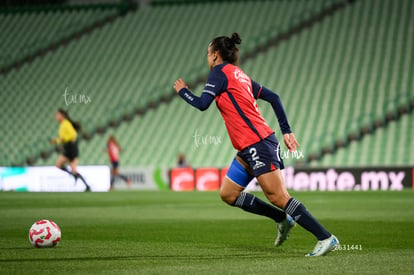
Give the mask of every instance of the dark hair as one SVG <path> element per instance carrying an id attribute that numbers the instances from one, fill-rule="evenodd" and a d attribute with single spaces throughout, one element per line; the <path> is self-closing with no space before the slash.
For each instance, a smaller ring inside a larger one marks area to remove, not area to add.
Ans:
<path id="1" fill-rule="evenodd" d="M 232 37 L 223 36 L 217 37 L 212 40 L 210 44 L 210 46 L 213 52 L 218 51 L 220 55 L 223 60 L 224 61 L 228 62 L 234 65 L 238 64 L 239 58 L 238 53 L 238 49 L 235 44 L 241 44 L 241 39 L 238 33 L 234 33 L 230 36 Z"/>
<path id="2" fill-rule="evenodd" d="M 70 117 L 68 113 L 69 112 L 61 108 L 60 108 L 56 111 L 62 114 L 72 125 L 76 131 L 80 131 L 81 129 L 81 124 L 79 122 L 73 121 Z"/>

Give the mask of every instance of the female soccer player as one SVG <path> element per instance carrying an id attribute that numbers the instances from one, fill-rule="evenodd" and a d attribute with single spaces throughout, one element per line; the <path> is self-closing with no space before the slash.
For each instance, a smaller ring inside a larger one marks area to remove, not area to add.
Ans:
<path id="1" fill-rule="evenodd" d="M 115 181 L 115 177 L 119 177 L 123 179 L 129 187 L 132 181 L 125 176 L 119 173 L 119 168 L 118 170 L 119 164 L 119 156 L 122 149 L 121 148 L 115 137 L 111 135 L 108 139 L 107 144 L 107 151 L 112 165 L 111 186 L 111 190 Z"/>
<path id="2" fill-rule="evenodd" d="M 53 144 L 63 144 L 63 153 L 58 158 L 56 162 L 56 167 L 70 174 L 75 178 L 75 182 L 80 178 L 86 187 L 85 191 L 90 191 L 90 187 L 82 176 L 77 170 L 78 156 L 78 144 L 77 133 L 80 129 L 80 124 L 71 120 L 69 116 L 68 112 L 62 109 L 58 109 L 55 114 L 55 118 L 60 125 L 59 130 L 59 137 L 51 140 L 50 142 Z M 70 172 L 65 165 L 65 163 L 69 163 L 71 170 Z"/>
<path id="3" fill-rule="evenodd" d="M 206 84 L 200 97 L 194 95 L 188 88 L 181 78 L 175 81 L 174 88 L 179 95 L 189 104 L 202 111 L 206 110 L 214 99 L 223 118 L 233 146 L 238 152 L 231 164 L 220 190 L 220 195 L 223 201 L 230 205 L 238 207 L 246 211 L 271 218 L 278 224 L 278 235 L 275 242 L 275 246 L 280 246 L 287 238 L 289 232 L 296 222 L 314 235 L 318 241 L 313 251 L 306 256 L 322 256 L 333 250 L 339 243 L 338 239 L 324 228 L 308 211 L 302 203 L 289 195 L 284 183 L 280 169 L 284 168 L 283 161 L 277 153 L 278 143 L 273 130 L 268 126 L 258 109 L 255 100 L 260 98 L 270 103 L 277 117 L 283 136 L 285 144 L 290 151 L 295 151 L 299 145 L 291 130 L 283 107 L 278 95 L 252 80 L 238 66 L 238 49 L 235 45 L 241 43 L 240 35 L 233 33 L 231 37 L 222 36 L 214 38 L 208 46 L 207 57 L 210 73 Z M 252 178 L 256 177 L 266 197 L 275 207 L 250 194 L 243 191 Z"/>

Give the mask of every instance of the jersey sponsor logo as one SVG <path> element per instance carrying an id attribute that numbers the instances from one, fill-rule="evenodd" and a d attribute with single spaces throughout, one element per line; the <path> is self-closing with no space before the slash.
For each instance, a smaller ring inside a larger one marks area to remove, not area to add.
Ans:
<path id="1" fill-rule="evenodd" d="M 251 81 L 249 77 L 241 70 L 237 68 L 236 68 L 234 72 L 234 75 L 235 79 L 236 79 L 242 83 L 246 83 L 250 85 L 251 83 Z"/>
<path id="2" fill-rule="evenodd" d="M 186 93 L 183 95 L 191 101 L 195 100 L 194 99 L 193 97 L 186 92 Z"/>

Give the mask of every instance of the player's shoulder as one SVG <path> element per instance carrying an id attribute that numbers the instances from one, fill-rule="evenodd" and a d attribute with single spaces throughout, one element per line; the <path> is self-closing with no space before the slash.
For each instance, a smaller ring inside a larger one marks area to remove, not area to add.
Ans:
<path id="1" fill-rule="evenodd" d="M 62 119 L 61 125 L 62 125 L 66 126 L 70 124 L 69 120 L 68 119 L 64 119 L 63 121 Z"/>
<path id="2" fill-rule="evenodd" d="M 221 64 L 214 66 L 211 70 L 204 88 L 205 91 L 210 91 L 217 95 L 226 89 L 227 84 L 228 86 L 228 81 L 227 77 L 222 70 L 222 68 L 226 65 L 224 64 Z"/>
<path id="3" fill-rule="evenodd" d="M 229 64 L 227 63 L 222 63 L 224 64 L 220 64 L 215 66 L 211 69 L 210 74 L 214 74 L 221 75 L 223 74 L 223 68 L 227 65 Z"/>
<path id="4" fill-rule="evenodd" d="M 70 128 L 74 129 L 73 125 L 72 124 L 68 119 L 64 119 L 61 123 L 61 127 L 66 128 L 66 129 Z"/>
<path id="5" fill-rule="evenodd" d="M 239 66 L 228 63 L 227 64 L 223 64 L 225 65 L 220 69 L 227 75 L 228 74 L 237 76 L 240 75 L 244 77 L 245 78 L 249 78 L 248 76 Z"/>
<path id="6" fill-rule="evenodd" d="M 217 82 L 217 80 L 221 81 L 225 81 L 227 78 L 226 74 L 224 73 L 223 68 L 226 64 L 219 64 L 212 68 L 209 74 L 209 78 L 210 80 L 215 79 Z"/>
<path id="7" fill-rule="evenodd" d="M 244 83 L 251 85 L 252 83 L 252 81 L 250 77 L 239 67 L 235 65 L 230 64 L 230 66 L 224 68 L 225 74 L 228 76 L 229 80 Z"/>

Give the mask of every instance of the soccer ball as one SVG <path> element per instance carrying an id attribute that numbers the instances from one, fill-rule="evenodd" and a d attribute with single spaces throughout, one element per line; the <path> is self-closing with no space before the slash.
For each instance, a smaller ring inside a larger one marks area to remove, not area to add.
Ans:
<path id="1" fill-rule="evenodd" d="M 53 247 L 58 245 L 61 239 L 61 231 L 57 224 L 50 220 L 43 219 L 35 222 L 31 227 L 29 231 L 29 240 L 33 247 Z"/>

